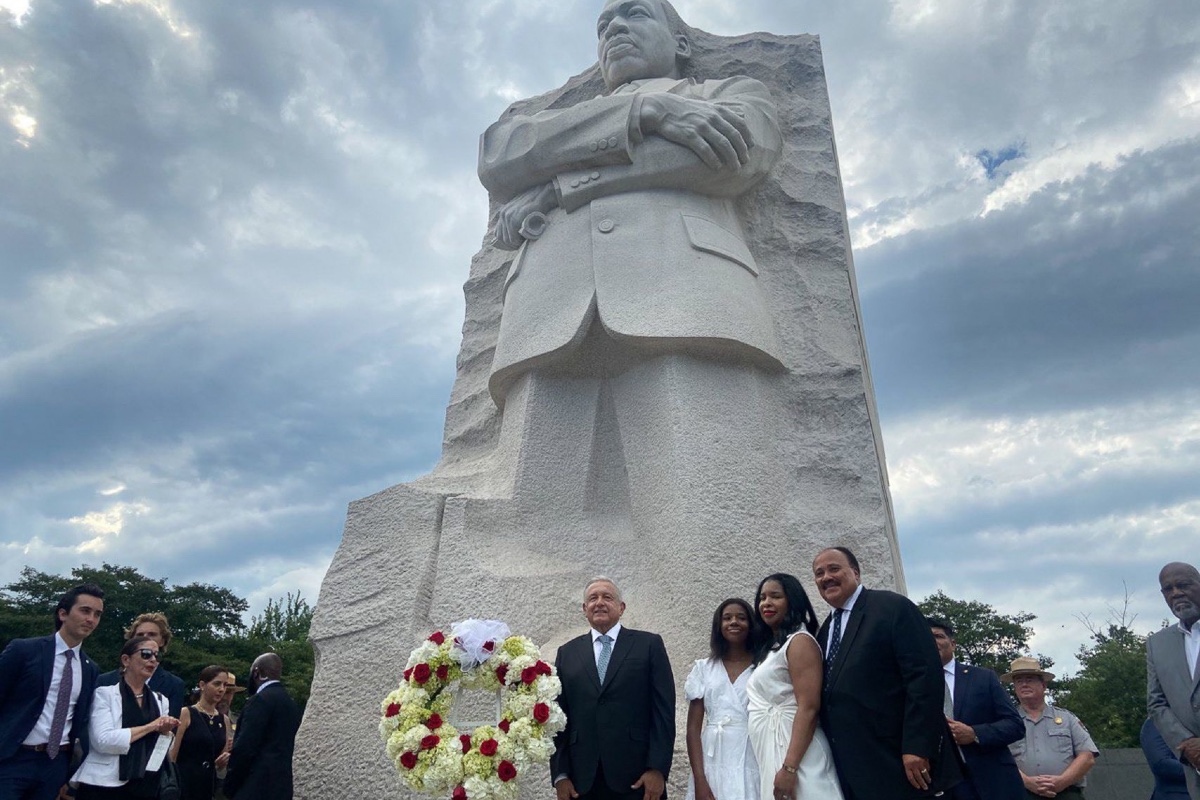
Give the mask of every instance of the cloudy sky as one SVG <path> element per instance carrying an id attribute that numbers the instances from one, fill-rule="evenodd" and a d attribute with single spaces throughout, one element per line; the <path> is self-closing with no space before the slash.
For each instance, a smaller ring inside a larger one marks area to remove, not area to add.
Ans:
<path id="1" fill-rule="evenodd" d="M 154 577 L 225 584 L 260 609 L 267 598 L 298 590 L 314 600 L 351 500 L 425 473 L 436 462 L 462 322 L 462 285 L 486 227 L 487 199 L 475 176 L 477 136 L 512 100 L 549 90 L 594 62 L 594 0 L 0 0 L 0 582 L 10 582 L 24 565 L 61 573 L 80 563 L 131 565 Z M 1037 615 L 1035 648 L 1067 666 L 1087 634 L 1080 615 L 1102 624 L 1128 594 L 1138 629 L 1156 628 L 1167 612 L 1155 590 L 1156 568 L 1172 558 L 1200 561 L 1200 233 L 1200 6 L 1193 0 L 678 0 L 690 23 L 717 33 L 816 33 L 822 37 L 870 350 L 910 593 L 920 598 L 935 590 Z"/>

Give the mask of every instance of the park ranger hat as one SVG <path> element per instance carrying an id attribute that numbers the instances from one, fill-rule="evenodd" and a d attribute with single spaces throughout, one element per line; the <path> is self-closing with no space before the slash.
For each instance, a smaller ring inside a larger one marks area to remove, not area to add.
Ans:
<path id="1" fill-rule="evenodd" d="M 1001 680 L 1007 683 L 1011 683 L 1016 676 L 1025 675 L 1039 675 L 1046 681 L 1051 681 L 1055 679 L 1055 675 L 1042 669 L 1038 660 L 1031 657 L 1018 657 L 1011 662 L 1010 670 L 1011 671 L 1001 676 Z"/>

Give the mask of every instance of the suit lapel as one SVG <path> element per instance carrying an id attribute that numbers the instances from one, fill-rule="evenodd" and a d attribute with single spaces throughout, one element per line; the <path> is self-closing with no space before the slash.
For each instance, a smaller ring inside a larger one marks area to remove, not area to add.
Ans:
<path id="1" fill-rule="evenodd" d="M 594 644 L 590 632 L 565 645 L 570 648 L 570 656 L 580 661 L 582 671 L 586 674 L 595 693 L 599 694 L 601 687 L 594 652 Z"/>
<path id="2" fill-rule="evenodd" d="M 617 639 L 607 668 L 605 681 L 601 691 L 611 685 L 621 664 L 633 645 L 633 632 L 628 629 L 623 629 Z M 599 682 L 598 670 L 597 673 L 597 681 Z"/>
<path id="3" fill-rule="evenodd" d="M 953 717 L 957 720 L 961 718 L 965 697 L 967 693 L 967 688 L 969 669 L 960 663 L 956 662 L 955 671 L 955 684 L 952 701 L 953 709 Z"/>
<path id="4" fill-rule="evenodd" d="M 847 655 L 852 649 L 854 639 L 861 627 L 864 616 L 868 613 L 868 599 L 869 591 L 864 589 L 855 603 L 848 620 L 843 630 L 838 652 L 831 666 L 829 681 L 831 685 L 836 683 L 842 667 L 847 659 Z"/>
<path id="5" fill-rule="evenodd" d="M 41 672 L 43 679 L 41 694 L 43 704 L 48 695 L 52 679 L 52 675 L 54 666 L 55 644 L 55 636 L 51 635 L 42 639 L 41 652 Z"/>

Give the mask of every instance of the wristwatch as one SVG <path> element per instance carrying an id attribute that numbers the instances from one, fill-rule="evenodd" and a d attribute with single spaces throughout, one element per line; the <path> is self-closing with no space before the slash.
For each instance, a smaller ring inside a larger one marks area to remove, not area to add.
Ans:
<path id="1" fill-rule="evenodd" d="M 789 765 L 785 763 L 781 766 L 783 770 L 791 774 L 797 774 L 798 768 Z"/>

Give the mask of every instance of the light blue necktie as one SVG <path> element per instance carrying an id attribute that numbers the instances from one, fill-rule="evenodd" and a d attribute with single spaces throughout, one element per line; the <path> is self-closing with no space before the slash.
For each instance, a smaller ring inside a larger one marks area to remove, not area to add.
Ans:
<path id="1" fill-rule="evenodd" d="M 601 650 L 597 666 L 600 682 L 603 684 L 612 653 L 613 642 L 613 638 L 603 633 L 598 639 L 601 644 Z"/>

